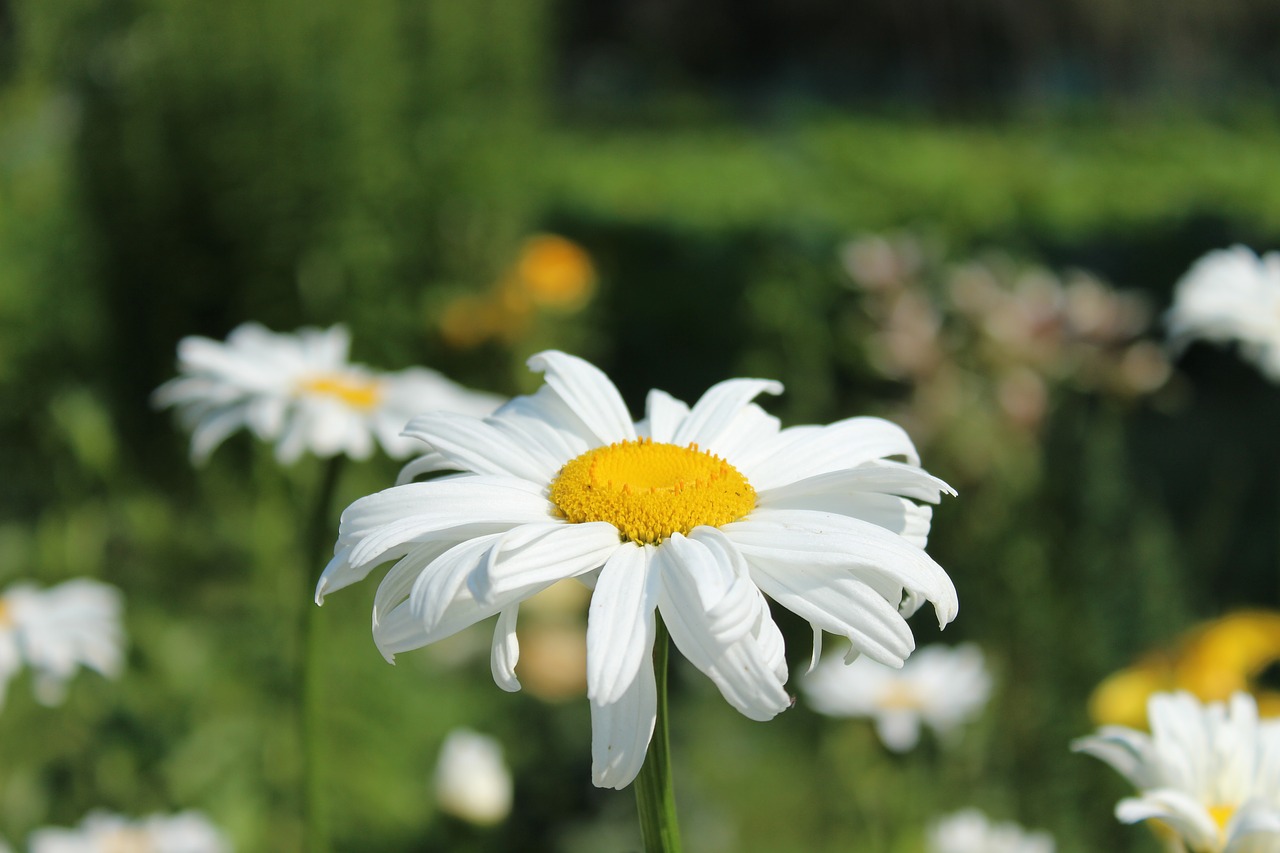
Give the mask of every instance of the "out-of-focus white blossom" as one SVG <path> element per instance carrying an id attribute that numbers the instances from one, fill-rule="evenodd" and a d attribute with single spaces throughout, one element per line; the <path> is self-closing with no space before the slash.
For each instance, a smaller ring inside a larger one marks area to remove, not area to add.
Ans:
<path id="1" fill-rule="evenodd" d="M 192 810 L 173 815 L 153 815 L 139 820 L 135 820 L 102 811 L 95 811 L 85 817 L 77 829 L 46 828 L 38 830 L 31 835 L 28 844 L 29 853 L 231 853 L 232 847 L 219 830 L 203 815 Z"/>
<path id="2" fill-rule="evenodd" d="M 201 464 L 229 435 L 246 427 L 259 439 L 275 443 L 277 460 L 287 465 L 307 452 L 323 458 L 343 454 L 359 460 L 371 456 L 375 440 L 394 458 L 408 456 L 418 445 L 400 434 L 413 416 L 441 409 L 479 417 L 490 413 L 502 402 L 501 398 L 465 388 L 426 368 L 412 368 L 390 374 L 347 362 L 351 336 L 341 324 L 326 330 L 305 328 L 291 334 L 275 333 L 255 323 L 245 323 L 230 332 L 225 343 L 202 337 L 185 337 L 178 346 L 180 376 L 160 386 L 152 397 L 156 406 L 177 408 L 181 422 L 192 431 L 191 457 Z"/>
<path id="3" fill-rule="evenodd" d="M 1153 694 L 1148 703 L 1149 733 L 1120 726 L 1102 726 L 1095 735 L 1075 740 L 1072 749 L 1095 756 L 1113 767 L 1138 789 L 1138 796 L 1122 799 L 1115 809 L 1116 817 L 1127 824 L 1148 820 L 1173 853 L 1280 853 L 1280 723 L 1258 721 L 1256 701 L 1247 693 L 1235 693 L 1228 702 L 1203 704 L 1188 692 Z"/>
<path id="4" fill-rule="evenodd" d="M 25 665 L 33 671 L 35 695 L 44 704 L 58 704 L 64 698 L 67 684 L 81 665 L 114 679 L 123 667 L 122 595 L 115 587 L 90 579 L 74 579 L 44 590 L 27 583 L 14 584 L 0 596 L 0 704 L 8 683 Z"/>
<path id="5" fill-rule="evenodd" d="M 936 645 L 917 651 L 898 670 L 862 656 L 847 665 L 837 657 L 826 658 L 803 680 L 802 687 L 810 705 L 821 713 L 833 716 L 873 718 L 879 738 L 889 749 L 899 752 L 910 750 L 917 744 L 922 723 L 943 735 L 980 713 L 989 698 L 992 682 L 979 647 L 965 643 L 954 648 Z"/>
<path id="6" fill-rule="evenodd" d="M 993 822 L 977 809 L 966 809 L 941 819 L 932 825 L 928 833 L 927 853 L 1054 853 L 1055 843 L 1051 836 L 1041 831 L 1028 831 L 1013 822 Z"/>
<path id="7" fill-rule="evenodd" d="M 1237 342 L 1243 356 L 1252 362 L 1271 380 L 1280 382 L 1280 252 L 1270 252 L 1260 257 L 1247 247 L 1236 245 L 1228 249 L 1212 251 L 1196 261 L 1176 285 L 1173 305 L 1166 318 L 1170 340 L 1179 348 L 1194 339 L 1223 343 Z"/>
<path id="8" fill-rule="evenodd" d="M 435 788 L 437 801 L 442 811 L 477 825 L 491 825 L 502 821 L 510 812 L 513 796 L 513 781 L 504 760 L 502 747 L 495 739 L 466 729 L 458 729 L 448 734 L 442 746 L 435 774 Z"/>

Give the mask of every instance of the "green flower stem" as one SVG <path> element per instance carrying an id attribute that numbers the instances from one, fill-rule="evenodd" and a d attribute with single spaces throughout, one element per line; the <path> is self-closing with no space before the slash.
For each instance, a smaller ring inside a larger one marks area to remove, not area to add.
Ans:
<path id="1" fill-rule="evenodd" d="M 299 701 L 299 721 L 302 744 L 301 765 L 302 811 L 305 839 L 304 849 L 310 853 L 329 853 L 331 848 L 327 806 L 324 783 L 325 772 L 321 715 L 324 703 L 322 676 L 325 657 L 321 632 L 317 630 L 320 610 L 312 601 L 317 582 L 325 564 L 326 547 L 334 538 L 329 516 L 343 460 L 343 456 L 334 456 L 326 462 L 307 531 L 308 539 L 304 550 L 308 560 L 304 568 L 303 579 L 307 584 L 301 604 L 304 609 L 300 622 L 301 656 Z"/>
<path id="2" fill-rule="evenodd" d="M 680 853 L 681 847 L 675 804 L 671 770 L 667 704 L 667 676 L 669 649 L 668 633 L 662 620 L 658 616 L 653 654 L 657 697 L 657 715 L 653 734 L 644 763 L 634 784 L 645 853 Z"/>

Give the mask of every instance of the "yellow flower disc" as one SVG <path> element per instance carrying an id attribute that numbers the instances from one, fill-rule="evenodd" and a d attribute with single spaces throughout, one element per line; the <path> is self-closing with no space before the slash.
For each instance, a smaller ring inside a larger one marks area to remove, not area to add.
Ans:
<path id="1" fill-rule="evenodd" d="M 381 390 L 377 381 L 356 376 L 336 374 L 323 374 L 302 380 L 298 385 L 299 394 L 334 397 L 352 408 L 367 410 L 372 409 L 380 402 Z"/>
<path id="2" fill-rule="evenodd" d="M 677 531 L 685 535 L 699 525 L 720 526 L 744 517 L 755 505 L 755 491 L 743 475 L 726 461 L 691 444 L 687 447 L 654 442 L 647 438 L 595 448 L 566 463 L 550 486 L 550 499 L 570 523 L 604 521 L 614 525 L 625 538 L 640 544 L 657 544 Z"/>

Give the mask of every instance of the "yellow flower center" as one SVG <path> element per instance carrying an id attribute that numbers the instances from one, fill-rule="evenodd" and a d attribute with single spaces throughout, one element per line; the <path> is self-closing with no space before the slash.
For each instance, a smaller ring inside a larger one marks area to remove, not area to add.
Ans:
<path id="1" fill-rule="evenodd" d="M 1221 805 L 1208 808 L 1208 812 L 1217 825 L 1220 831 L 1225 834 L 1226 827 L 1237 810 L 1235 805 Z"/>
<path id="2" fill-rule="evenodd" d="M 297 387 L 301 394 L 333 397 L 353 408 L 366 410 L 374 408 L 381 399 L 381 388 L 376 380 L 349 375 L 337 374 L 322 374 L 302 380 Z"/>
<path id="3" fill-rule="evenodd" d="M 0 597 L 0 629 L 7 629 L 13 627 L 14 621 L 11 608 L 7 601 L 2 597 Z"/>
<path id="4" fill-rule="evenodd" d="M 882 710 L 919 710 L 923 708 L 923 703 L 919 694 L 908 686 L 900 683 L 893 683 L 888 686 L 879 698 L 877 705 Z"/>
<path id="5" fill-rule="evenodd" d="M 149 837 L 143 830 L 130 828 L 122 828 L 112 832 L 102 840 L 102 848 L 105 853 L 151 853 L 155 849 Z"/>
<path id="6" fill-rule="evenodd" d="M 614 525 L 626 539 L 642 544 L 656 544 L 677 532 L 687 535 L 695 526 L 719 526 L 740 519 L 754 507 L 755 491 L 743 475 L 728 462 L 693 445 L 685 447 L 642 439 L 596 448 L 573 459 L 564 466 L 550 485 L 550 500 L 570 523 L 605 521 Z"/>

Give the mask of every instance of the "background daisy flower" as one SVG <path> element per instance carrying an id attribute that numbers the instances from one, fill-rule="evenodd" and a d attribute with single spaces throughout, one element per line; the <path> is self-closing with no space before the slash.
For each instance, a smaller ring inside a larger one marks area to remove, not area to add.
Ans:
<path id="1" fill-rule="evenodd" d="M 513 780 L 504 760 L 502 747 L 495 739 L 467 729 L 457 729 L 449 733 L 441 747 L 434 779 L 437 802 L 442 810 L 463 820 L 479 825 L 490 825 L 502 821 L 510 812 L 513 794 Z"/>
<path id="2" fill-rule="evenodd" d="M 928 599 L 942 626 L 953 619 L 959 604 L 950 578 L 924 551 L 932 503 L 951 488 L 921 469 L 913 444 L 899 426 L 874 418 L 854 418 L 828 425 L 786 428 L 751 401 L 762 392 L 781 393 L 779 382 L 736 378 L 712 386 L 692 408 L 661 391 L 649 392 L 645 419 L 634 424 L 617 389 L 599 369 L 576 357 L 549 350 L 530 359 L 531 368 L 545 373 L 545 384 L 535 395 L 518 397 L 484 420 L 440 411 L 413 419 L 406 434 L 424 441 L 431 450 L 402 471 L 402 481 L 430 471 L 462 472 L 439 480 L 400 485 L 357 501 L 344 511 L 334 557 L 319 580 L 316 598 L 362 579 L 377 565 L 395 560 L 374 599 L 374 639 L 385 657 L 434 642 L 496 613 L 490 669 L 503 689 L 518 690 L 516 624 L 520 602 L 558 580 L 575 576 L 594 589 L 588 611 L 587 672 L 593 731 L 593 779 L 598 786 L 621 788 L 632 781 L 643 763 L 656 718 L 656 689 L 651 657 L 659 613 L 680 652 L 715 683 L 726 700 L 750 719 L 767 720 L 791 705 L 782 637 L 764 595 L 812 623 L 817 656 L 822 630 L 847 637 L 854 651 L 885 664 L 900 666 L 915 645 L 905 617 Z"/>
<path id="3" fill-rule="evenodd" d="M 1235 245 L 1230 248 L 1211 252 L 1199 259 L 1177 283 L 1173 305 L 1166 318 L 1169 334 L 1175 345 L 1181 346 L 1194 338 L 1221 343 L 1237 342 L 1243 356 L 1254 364 L 1271 380 L 1280 382 L 1280 252 L 1270 252 L 1260 257 L 1244 245 Z"/>
<path id="4" fill-rule="evenodd" d="M 1028 831 L 1011 822 L 993 822 L 977 809 L 966 809 L 943 818 L 934 823 L 929 830 L 927 838 L 927 853 L 1054 853 L 1055 845 L 1053 838 L 1046 833 L 1038 831 Z"/>
<path id="5" fill-rule="evenodd" d="M 1137 788 L 1140 795 L 1122 800 L 1116 807 L 1116 816 L 1126 824 L 1149 820 L 1157 833 L 1168 841 L 1171 850 L 1195 853 L 1272 853 L 1280 850 L 1280 725 L 1258 722 L 1256 703 L 1247 693 L 1234 694 L 1228 703 L 1201 704 L 1193 695 L 1179 693 L 1153 695 L 1148 705 L 1151 734 L 1119 726 L 1103 726 L 1095 735 L 1077 739 L 1071 748 L 1096 757 L 1111 765 Z"/>
<path id="6" fill-rule="evenodd" d="M 489 414 L 503 398 L 463 388 L 428 368 L 413 368 L 393 373 L 384 373 L 347 362 L 351 336 L 341 324 L 325 330 L 305 328 L 291 334 L 273 332 L 255 323 L 245 323 L 232 330 L 225 343 L 202 337 L 188 336 L 178 343 L 179 376 L 158 388 L 152 398 L 157 407 L 176 407 L 183 424 L 192 431 L 191 457 L 201 464 L 221 442 L 240 428 L 248 428 L 259 439 L 275 442 L 277 459 L 287 465 L 307 452 L 323 458 L 343 454 L 362 460 L 371 456 L 375 439 L 390 456 L 401 458 L 413 452 L 416 444 L 400 434 L 412 416 L 439 408 L 475 415 Z"/>
<path id="7" fill-rule="evenodd" d="M 35 696 L 44 704 L 57 704 L 64 698 L 67 684 L 80 666 L 84 666 L 108 677 L 117 677 L 123 666 L 122 596 L 115 587 L 90 579 L 74 579 L 44 590 L 27 583 L 11 585 L 0 597 L 0 703 L 4 697 L 8 682 L 26 665 L 33 671 Z"/>
<path id="8" fill-rule="evenodd" d="M 220 831 L 203 815 L 193 810 L 170 816 L 157 814 L 140 820 L 133 820 L 103 811 L 97 811 L 86 816 L 77 829 L 44 828 L 31 834 L 28 844 L 29 853 L 230 853 L 232 848 Z"/>
<path id="9" fill-rule="evenodd" d="M 847 665 L 836 657 L 828 657 L 804 678 L 802 685 L 810 705 L 821 713 L 833 716 L 873 718 L 879 739 L 890 749 L 899 752 L 910 750 L 918 743 L 921 724 L 927 725 L 939 734 L 945 734 L 982 711 L 990 695 L 992 683 L 980 649 L 971 643 L 951 648 L 935 644 L 915 652 L 899 670 L 862 657 Z"/>

